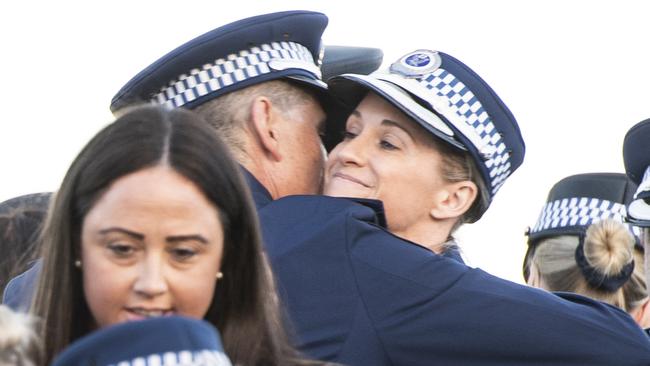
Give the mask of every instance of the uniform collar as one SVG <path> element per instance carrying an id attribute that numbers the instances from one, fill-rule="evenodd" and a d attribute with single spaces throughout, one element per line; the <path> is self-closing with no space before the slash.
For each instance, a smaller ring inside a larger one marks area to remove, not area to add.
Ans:
<path id="1" fill-rule="evenodd" d="M 247 169 L 242 166 L 240 166 L 244 177 L 251 192 L 253 200 L 255 204 L 257 211 L 273 201 L 273 199 L 270 193 Z"/>

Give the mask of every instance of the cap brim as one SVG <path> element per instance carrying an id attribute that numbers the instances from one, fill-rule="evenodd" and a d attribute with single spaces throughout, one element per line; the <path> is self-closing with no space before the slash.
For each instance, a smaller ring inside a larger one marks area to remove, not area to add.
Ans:
<path id="1" fill-rule="evenodd" d="M 643 198 L 632 201 L 628 207 L 628 216 L 627 221 L 631 223 L 636 226 L 645 227 L 650 227 L 650 199 L 647 203 Z"/>
<path id="2" fill-rule="evenodd" d="M 627 220 L 634 225 L 642 227 L 650 227 L 650 180 L 644 180 L 641 184 L 639 190 L 635 196 L 633 201 L 628 204 L 627 211 Z"/>
<path id="3" fill-rule="evenodd" d="M 327 93 L 328 89 L 327 84 L 320 80 L 309 77 L 302 75 L 295 74 L 293 75 L 289 75 L 285 76 L 286 78 L 297 82 L 306 86 L 315 88 L 317 92 L 323 92 Z"/>
<path id="4" fill-rule="evenodd" d="M 369 90 L 380 96 L 415 121 L 426 130 L 438 138 L 460 150 L 467 151 L 466 147 L 454 137 L 455 135 L 454 131 L 445 123 L 443 119 L 428 109 L 416 102 L 406 91 L 391 83 L 377 79 L 371 76 L 352 74 L 345 74 L 330 79 L 328 82 L 330 92 L 345 105 L 351 111 L 355 106 L 359 104 Z M 341 121 L 337 121 L 336 129 L 340 131 L 344 129 L 345 124 L 345 120 Z"/>

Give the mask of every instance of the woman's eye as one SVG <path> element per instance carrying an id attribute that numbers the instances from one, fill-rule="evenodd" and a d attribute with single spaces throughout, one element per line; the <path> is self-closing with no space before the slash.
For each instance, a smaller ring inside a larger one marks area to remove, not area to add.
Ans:
<path id="1" fill-rule="evenodd" d="M 115 244 L 111 244 L 107 247 L 112 253 L 118 257 L 123 258 L 127 257 L 131 255 L 135 252 L 135 248 L 133 246 L 126 244 L 121 244 L 117 243 Z"/>
<path id="2" fill-rule="evenodd" d="M 355 138 L 357 135 L 354 133 L 350 131 L 344 131 L 343 134 L 343 139 L 346 140 Z"/>
<path id="3" fill-rule="evenodd" d="M 393 145 L 393 144 L 386 140 L 382 140 L 380 141 L 380 145 L 383 149 L 390 150 L 394 150 L 398 149 L 397 146 Z"/>
<path id="4" fill-rule="evenodd" d="M 171 253 L 176 260 L 181 260 L 179 261 L 187 260 L 195 256 L 197 253 L 195 250 L 187 248 L 175 248 L 171 250 Z"/>

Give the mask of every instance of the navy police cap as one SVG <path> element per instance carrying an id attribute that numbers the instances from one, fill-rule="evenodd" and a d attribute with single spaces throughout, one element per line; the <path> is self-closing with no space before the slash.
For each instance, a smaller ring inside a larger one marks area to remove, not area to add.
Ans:
<path id="1" fill-rule="evenodd" d="M 231 362 L 225 354 L 218 334 L 215 328 L 205 321 L 201 320 L 173 316 L 156 318 L 140 321 L 123 323 L 103 328 L 77 340 L 59 354 L 55 359 L 51 366 L 79 366 L 94 365 L 98 366 L 119 365 L 138 365 L 145 366 L 152 365 L 225 366 L 231 366 Z"/>
<path id="2" fill-rule="evenodd" d="M 544 238 L 562 235 L 583 235 L 591 224 L 604 219 L 610 219 L 625 224 L 626 212 L 626 205 L 631 201 L 637 186 L 622 173 L 589 173 L 573 175 L 565 178 L 556 183 L 551 189 L 546 202 L 535 225 L 528 232 L 528 244 L 534 244 Z M 626 224 L 628 228 L 635 236 L 639 235 L 638 229 Z"/>
<path id="3" fill-rule="evenodd" d="M 488 186 L 490 201 L 509 175 L 522 164 L 525 152 L 525 145 L 515 118 L 503 102 L 486 82 L 471 69 L 455 58 L 442 52 L 427 50 L 416 50 L 405 55 L 391 65 L 389 69 L 377 71 L 369 75 L 346 74 L 330 79 L 328 83 L 331 93 L 350 108 L 356 106 L 370 89 L 402 111 L 435 136 L 460 150 L 469 151 L 477 165 L 484 181 Z M 342 131 L 344 121 L 337 128 Z"/>
<path id="4" fill-rule="evenodd" d="M 632 127 L 627 133 L 624 140 L 623 150 L 624 162 L 627 175 L 633 181 L 638 184 L 638 189 L 628 207 L 628 220 L 636 225 L 644 227 L 650 227 L 650 150 L 648 147 L 650 140 L 650 119 L 646 119 Z"/>
<path id="5" fill-rule="evenodd" d="M 347 73 L 354 73 L 367 75 L 375 71 L 380 67 L 383 60 L 383 53 L 381 49 L 368 47 L 345 46 L 331 45 L 324 45 L 324 58 L 321 66 L 322 74 L 322 79 L 326 81 L 332 77 Z"/>
<path id="6" fill-rule="evenodd" d="M 110 110 L 115 111 L 133 104 L 152 101 L 166 106 L 191 108 L 223 94 L 265 81 L 281 78 L 289 78 L 321 90 L 326 90 L 326 85 L 321 81 L 320 62 L 322 57 L 321 36 L 329 20 L 323 13 L 307 11 L 287 11 L 256 16 L 240 20 L 215 29 L 191 40 L 170 52 L 143 70 L 132 79 L 113 97 Z"/>

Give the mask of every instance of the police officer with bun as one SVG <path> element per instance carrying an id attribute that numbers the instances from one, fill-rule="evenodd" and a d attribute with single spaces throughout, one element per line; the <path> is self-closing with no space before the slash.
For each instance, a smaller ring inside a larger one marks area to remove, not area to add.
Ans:
<path id="1" fill-rule="evenodd" d="M 650 327 L 650 300 L 646 288 L 644 265 L 644 250 L 639 238 L 640 230 L 636 227 L 625 223 L 626 215 L 626 204 L 630 202 L 637 187 L 624 173 L 588 173 L 573 175 L 562 179 L 553 186 L 537 222 L 528 232 L 528 248 L 524 261 L 524 277 L 528 284 L 551 291 L 573 292 L 620 307 L 628 312 L 641 327 Z"/>

